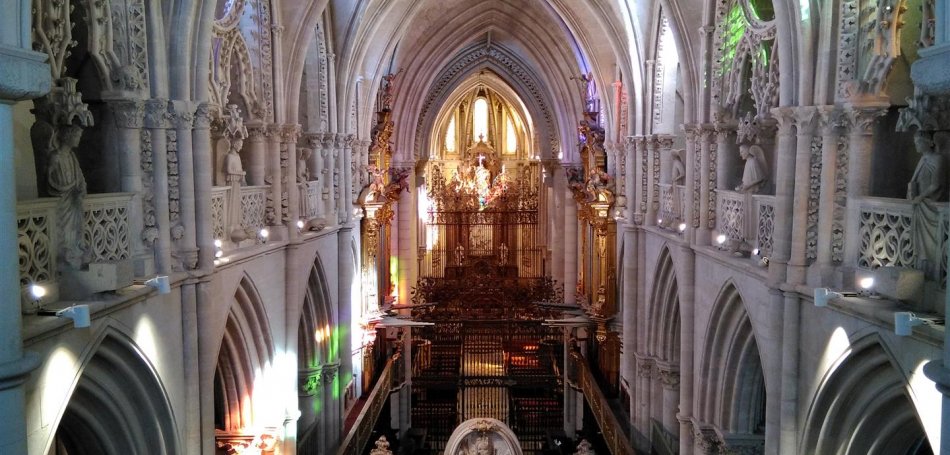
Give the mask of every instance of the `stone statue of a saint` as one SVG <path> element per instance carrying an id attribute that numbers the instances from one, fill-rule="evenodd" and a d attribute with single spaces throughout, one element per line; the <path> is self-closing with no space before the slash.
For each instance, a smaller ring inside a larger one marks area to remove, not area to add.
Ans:
<path id="1" fill-rule="evenodd" d="M 312 150 L 308 148 L 298 148 L 297 151 L 298 156 L 297 163 L 297 179 L 298 183 L 307 183 L 310 177 L 310 173 L 308 169 L 307 163 L 312 154 Z"/>
<path id="2" fill-rule="evenodd" d="M 229 208 L 230 217 L 229 224 L 229 234 L 232 241 L 237 242 L 246 239 L 248 235 L 242 225 L 242 205 L 241 187 L 244 182 L 246 173 L 243 169 L 240 156 L 238 152 L 243 145 L 243 138 L 240 134 L 231 138 L 228 152 L 226 156 L 224 165 L 226 176 L 226 182 L 230 185 Z"/>
<path id="3" fill-rule="evenodd" d="M 60 241 L 62 258 L 70 267 L 77 269 L 81 267 L 83 260 L 82 236 L 84 225 L 83 200 L 86 194 L 86 182 L 74 151 L 78 147 L 83 131 L 81 126 L 74 124 L 56 126 L 55 132 L 50 142 L 47 172 L 47 180 L 50 195 L 59 198 L 58 207 L 61 237 Z"/>
<path id="4" fill-rule="evenodd" d="M 947 177 L 946 158 L 943 153 L 948 150 L 938 150 L 936 144 L 938 140 L 942 141 L 945 148 L 950 136 L 949 132 L 935 132 L 932 137 L 928 132 L 918 131 L 915 135 L 914 140 L 916 148 L 921 156 L 907 189 L 907 198 L 913 202 L 918 203 L 924 200 L 943 201 L 946 195 Z"/>
<path id="5" fill-rule="evenodd" d="M 922 154 L 908 187 L 907 197 L 912 203 L 915 220 L 912 236 L 917 259 L 916 268 L 922 271 L 931 279 L 937 278 L 940 262 L 944 260 L 943 253 L 940 249 L 939 208 L 936 202 L 945 201 L 947 193 L 947 169 L 945 152 L 950 151 L 950 132 L 938 132 L 932 133 L 918 131 L 915 135 L 915 144 L 917 151 Z"/>
<path id="6" fill-rule="evenodd" d="M 685 151 L 681 149 L 672 150 L 671 157 L 672 155 L 672 175 L 671 180 L 673 185 L 683 185 L 685 182 L 685 167 L 682 156 Z"/>
<path id="7" fill-rule="evenodd" d="M 762 162 L 762 158 L 764 154 L 761 148 L 757 145 L 752 145 L 742 144 L 739 151 L 741 157 L 745 162 L 742 178 L 740 185 L 736 187 L 736 191 L 748 193 L 757 193 L 768 178 Z"/>

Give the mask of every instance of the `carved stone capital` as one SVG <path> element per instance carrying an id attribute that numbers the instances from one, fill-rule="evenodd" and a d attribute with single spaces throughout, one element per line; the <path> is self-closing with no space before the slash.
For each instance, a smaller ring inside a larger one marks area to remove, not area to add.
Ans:
<path id="1" fill-rule="evenodd" d="M 145 111 L 145 103 L 141 100 L 117 100 L 113 101 L 108 101 L 107 104 L 113 115 L 117 128 L 132 128 L 137 129 L 143 126 Z"/>
<path id="2" fill-rule="evenodd" d="M 777 134 L 780 136 L 788 136 L 792 134 L 792 130 L 795 125 L 795 108 L 793 107 L 783 106 L 785 107 L 780 107 L 772 108 L 770 111 L 776 123 L 778 130 Z"/>
<path id="3" fill-rule="evenodd" d="M 345 148 L 350 149 L 354 148 L 358 143 L 359 142 L 355 134 L 349 134 L 345 136 L 343 140 L 343 144 Z"/>
<path id="4" fill-rule="evenodd" d="M 190 129 L 193 127 L 195 115 L 194 111 L 190 102 L 179 100 L 169 101 L 168 109 L 169 111 L 169 119 L 172 127 L 176 129 Z"/>
<path id="5" fill-rule="evenodd" d="M 798 136 L 811 137 L 815 135 L 815 131 L 818 124 L 819 117 L 817 109 L 812 106 L 802 106 L 794 109 L 794 118 Z"/>
<path id="6" fill-rule="evenodd" d="M 657 373 L 660 381 L 664 388 L 671 389 L 677 389 L 680 382 L 680 373 L 678 369 L 671 365 L 660 365 L 658 362 L 657 367 Z"/>
<path id="7" fill-rule="evenodd" d="M 324 148 L 329 149 L 333 149 L 336 145 L 337 141 L 336 137 L 337 135 L 333 133 L 324 134 L 322 139 Z"/>
<path id="8" fill-rule="evenodd" d="M 287 143 L 295 143 L 301 135 L 301 126 L 298 124 L 286 124 L 281 126 L 280 131 L 280 137 L 282 142 Z"/>
<path id="9" fill-rule="evenodd" d="M 144 127 L 151 129 L 159 129 L 168 127 L 168 121 L 170 116 L 168 112 L 168 101 L 163 99 L 151 99 L 144 102 L 145 104 Z"/>
<path id="10" fill-rule="evenodd" d="M 247 126 L 248 136 L 248 142 L 261 142 L 265 140 L 265 138 L 269 136 L 268 130 L 265 125 L 256 125 L 252 126 Z"/>
<path id="11" fill-rule="evenodd" d="M 195 110 L 193 129 L 210 129 L 212 122 L 212 114 L 217 110 L 217 106 L 206 102 L 198 104 L 196 111 Z"/>
<path id="12" fill-rule="evenodd" d="M 850 128 L 850 134 L 855 135 L 871 135 L 878 119 L 887 113 L 886 107 L 877 105 L 871 106 L 848 106 L 845 110 Z"/>
<path id="13" fill-rule="evenodd" d="M 687 142 L 695 142 L 698 138 L 700 129 L 699 125 L 695 124 L 684 124 L 683 129 Z"/>
<path id="14" fill-rule="evenodd" d="M 674 143 L 675 138 L 673 135 L 659 134 L 654 137 L 656 143 L 660 151 L 669 152 L 672 147 Z"/>
<path id="15" fill-rule="evenodd" d="M 639 377 L 646 378 L 651 378 L 654 374 L 655 360 L 651 358 L 647 357 L 637 357 L 637 373 Z"/>
<path id="16" fill-rule="evenodd" d="M 819 116 L 819 127 L 823 135 L 831 135 L 846 125 L 846 121 L 843 112 L 834 105 L 826 105 L 815 108 Z"/>

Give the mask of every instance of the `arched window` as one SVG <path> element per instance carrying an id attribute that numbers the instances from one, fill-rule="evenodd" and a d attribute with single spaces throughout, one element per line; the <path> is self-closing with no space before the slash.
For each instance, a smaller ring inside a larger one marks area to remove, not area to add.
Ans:
<path id="1" fill-rule="evenodd" d="M 479 98 L 474 102 L 473 109 L 473 123 L 473 134 L 472 138 L 473 142 L 478 142 L 481 136 L 485 142 L 489 141 L 488 126 L 489 107 L 486 98 Z"/>
<path id="2" fill-rule="evenodd" d="M 505 154 L 515 154 L 517 150 L 518 141 L 517 140 L 517 133 L 513 122 L 510 117 L 506 119 L 506 133 Z"/>
<path id="3" fill-rule="evenodd" d="M 456 121 L 454 115 L 450 121 L 447 128 L 444 140 L 445 146 L 445 150 L 449 152 L 456 152 Z"/>

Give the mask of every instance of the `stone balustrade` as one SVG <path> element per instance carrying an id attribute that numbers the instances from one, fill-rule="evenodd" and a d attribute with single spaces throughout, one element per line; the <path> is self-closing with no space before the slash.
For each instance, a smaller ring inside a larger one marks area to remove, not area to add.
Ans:
<path id="1" fill-rule="evenodd" d="M 717 231 L 731 241 L 742 242 L 760 250 L 761 256 L 770 256 L 772 252 L 773 237 L 775 214 L 775 196 L 769 195 L 753 195 L 727 190 L 717 190 Z"/>

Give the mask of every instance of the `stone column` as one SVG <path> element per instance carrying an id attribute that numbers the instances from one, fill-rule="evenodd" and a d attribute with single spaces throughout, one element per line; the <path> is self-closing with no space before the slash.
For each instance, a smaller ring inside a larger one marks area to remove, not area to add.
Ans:
<path id="1" fill-rule="evenodd" d="M 689 242 L 694 242 L 698 244 L 708 244 L 708 240 L 704 243 L 699 243 L 699 239 L 695 238 L 695 234 L 699 226 L 699 214 L 700 188 L 698 180 L 697 163 L 699 161 L 697 144 L 700 134 L 700 128 L 695 124 L 684 124 L 683 129 L 685 134 L 686 144 L 685 153 L 683 157 L 685 172 L 685 178 L 686 206 L 684 209 L 687 227 L 684 237 Z"/>
<path id="2" fill-rule="evenodd" d="M 417 224 L 415 207 L 412 203 L 412 195 L 404 193 L 396 204 L 397 217 L 397 224 L 393 232 L 398 242 L 398 299 L 400 304 L 409 304 L 411 288 L 414 284 L 412 280 L 412 267 L 416 264 L 415 259 L 417 253 L 416 248 L 415 225 Z M 415 173 L 410 163 L 397 165 L 393 164 L 392 169 L 405 168 L 410 170 L 407 178 L 410 183 L 415 181 Z M 410 188 L 416 188 L 412 184 Z"/>
<path id="3" fill-rule="evenodd" d="M 355 271 L 356 260 L 353 249 L 351 246 L 354 233 L 353 227 L 345 226 L 338 233 L 338 261 L 337 265 L 338 281 L 338 305 L 339 355 L 340 363 L 338 387 L 336 392 L 340 398 L 339 404 L 341 412 L 340 423 L 345 415 L 345 394 L 347 386 L 352 379 L 353 370 L 352 353 L 352 342 L 353 315 L 352 310 L 354 298 L 359 300 L 359 289 L 354 296 L 353 282 L 359 278 Z M 358 234 L 358 229 L 354 231 Z"/>
<path id="4" fill-rule="evenodd" d="M 798 419 L 798 391 L 800 336 L 800 310 L 801 301 L 798 292 L 784 292 L 782 325 L 781 398 L 780 424 L 781 432 L 778 453 L 799 453 L 797 443 L 799 434 Z"/>
<path id="5" fill-rule="evenodd" d="M 358 196 L 363 187 L 369 183 L 369 176 L 368 172 L 369 168 L 369 148 L 371 144 L 371 140 L 360 140 L 358 146 L 360 161 L 359 173 L 360 177 L 359 182 L 359 191 L 357 191 L 357 196 Z"/>
<path id="6" fill-rule="evenodd" d="M 167 144 L 166 129 L 168 125 L 167 99 L 153 99 L 145 102 L 145 108 L 144 127 L 150 131 L 152 150 L 152 198 L 157 234 L 154 245 L 154 251 L 157 273 L 166 275 L 171 272 L 171 241 L 169 217 L 169 207 L 167 153 Z"/>
<path id="7" fill-rule="evenodd" d="M 331 226 L 338 224 L 337 209 L 337 196 L 334 183 L 336 172 L 336 166 L 335 151 L 334 147 L 336 136 L 335 134 L 330 133 L 323 136 L 323 143 L 324 165 L 322 172 L 324 183 L 323 187 L 326 212 L 326 223 Z"/>
<path id="8" fill-rule="evenodd" d="M 657 215 L 659 207 L 659 199 L 658 189 L 660 173 L 659 165 L 660 165 L 658 141 L 656 136 L 647 136 L 645 139 L 647 158 L 647 165 L 645 169 L 647 180 L 647 201 L 644 225 L 653 226 L 657 224 Z"/>
<path id="9" fill-rule="evenodd" d="M 300 198 L 299 189 L 296 178 L 297 156 L 296 146 L 300 133 L 300 126 L 295 124 L 288 124 L 281 127 L 281 171 L 285 176 L 282 180 L 287 196 L 287 211 L 286 216 L 288 227 L 288 237 L 292 242 L 297 241 L 299 234 L 296 228 L 296 223 L 300 218 L 299 210 L 300 206 L 299 202 Z"/>
<path id="10" fill-rule="evenodd" d="M 811 147 L 818 121 L 817 110 L 813 107 L 799 107 L 794 109 L 794 117 L 796 128 L 795 166 L 793 179 L 792 222 L 791 243 L 787 282 L 791 284 L 804 284 L 807 264 L 806 258 L 807 248 L 807 231 L 809 226 L 808 212 L 809 200 L 812 194 L 811 181 Z M 817 192 L 818 188 L 813 189 Z"/>
<path id="11" fill-rule="evenodd" d="M 191 270 L 196 268 L 198 264 L 198 249 L 196 239 L 196 213 L 195 178 L 192 130 L 194 122 L 194 109 L 191 102 L 176 100 L 170 102 L 171 121 L 177 137 L 177 164 L 178 170 L 177 183 L 179 223 L 183 229 L 178 240 L 178 250 L 182 264 L 186 270 Z"/>
<path id="12" fill-rule="evenodd" d="M 773 234 L 773 249 L 772 256 L 769 266 L 769 286 L 776 287 L 786 279 L 787 265 L 790 257 L 791 245 L 791 223 L 793 212 L 792 202 L 795 176 L 795 137 L 793 133 L 795 108 L 789 107 L 780 107 L 770 110 L 777 121 L 776 163 L 777 175 L 775 175 L 775 220 L 786 220 L 775 224 Z"/>
<path id="13" fill-rule="evenodd" d="M 738 153 L 736 149 L 736 132 L 737 126 L 735 122 L 719 121 L 714 124 L 714 129 L 716 134 L 717 146 L 717 155 L 716 172 L 717 178 L 716 189 L 732 190 L 741 178 L 737 178 L 737 172 L 741 167 L 738 162 Z"/>
<path id="14" fill-rule="evenodd" d="M 268 224 L 272 226 L 280 226 L 284 224 L 283 215 L 283 187 L 282 179 L 284 178 L 281 160 L 281 137 L 282 129 L 280 125 L 271 124 L 266 127 L 265 131 L 266 151 L 265 156 L 267 177 L 265 178 L 265 182 L 270 184 L 270 194 L 272 214 L 269 214 L 271 219 L 267 220 Z M 293 176 L 286 176 L 289 180 L 293 180 Z"/>
<path id="15" fill-rule="evenodd" d="M 695 287 L 691 285 L 680 286 L 679 293 L 681 334 L 679 355 L 681 385 L 679 389 L 679 412 L 676 416 L 679 426 L 679 449 L 681 454 L 689 454 L 693 446 L 691 424 L 694 406 L 694 373 L 695 304 Z M 679 270 L 677 272 L 678 282 L 687 283 L 695 283 L 695 253 L 688 243 L 682 243 L 680 247 L 681 258 Z"/>
<path id="16" fill-rule="evenodd" d="M 359 162 L 354 160 L 354 149 L 357 145 L 358 141 L 355 135 L 346 135 L 343 141 L 343 163 L 342 184 L 344 196 L 343 203 L 343 214 L 345 222 L 349 223 L 353 219 L 354 209 L 354 190 L 359 187 L 359 182 L 353 179 L 358 176 L 358 172 L 354 172 L 354 164 Z M 415 187 L 414 179 L 410 182 L 410 186 Z M 359 161 L 359 156 L 355 158 Z"/>
<path id="17" fill-rule="evenodd" d="M 818 210 L 817 264 L 819 268 L 820 284 L 824 285 L 828 284 L 829 273 L 833 264 L 833 251 L 832 251 L 836 187 L 837 179 L 839 130 L 842 125 L 842 116 L 840 111 L 832 105 L 818 107 L 822 139 L 822 148 L 819 205 Z"/>
<path id="18" fill-rule="evenodd" d="M 267 131 L 265 125 L 256 125 L 252 126 L 248 126 L 248 138 L 245 146 L 247 151 L 244 155 L 246 158 L 245 167 L 247 184 L 253 186 L 258 186 L 265 185 L 267 144 L 266 143 Z"/>
<path id="19" fill-rule="evenodd" d="M 195 201 L 196 244 L 199 250 L 198 255 L 198 264 L 200 269 L 209 271 L 213 264 L 214 255 L 211 200 L 212 178 L 214 174 L 211 151 L 211 117 L 215 107 L 203 101 L 197 107 L 195 114 L 192 134 L 193 134 L 194 181 Z"/>
<path id="20" fill-rule="evenodd" d="M 713 135 L 715 131 L 711 124 L 704 124 L 699 126 L 699 136 L 700 146 L 699 175 L 697 176 L 700 190 L 699 195 L 699 227 L 697 231 L 697 245 L 709 245 L 711 238 L 711 231 L 716 227 L 715 210 L 716 199 L 714 193 L 716 181 L 709 178 L 710 169 L 715 169 L 716 160 L 713 156 Z"/>
<path id="21" fill-rule="evenodd" d="M 627 223 L 634 223 L 634 219 L 633 214 L 636 209 L 637 202 L 635 198 L 637 154 L 636 156 L 635 139 L 633 136 L 627 136 L 624 141 L 624 150 L 625 156 L 624 163 L 625 167 L 624 184 L 624 191 L 626 202 L 624 217 Z"/>
<path id="22" fill-rule="evenodd" d="M 623 313 L 622 330 L 622 349 L 620 370 L 623 381 L 627 385 L 630 396 L 629 409 L 634 410 L 635 406 L 634 396 L 636 385 L 636 368 L 634 355 L 637 337 L 637 318 L 636 311 L 638 306 L 637 297 L 637 290 L 639 283 L 639 264 L 637 260 L 637 253 L 640 249 L 636 226 L 628 223 L 624 225 L 623 230 L 624 247 L 622 260 L 623 274 L 623 284 L 621 305 Z"/>
<path id="23" fill-rule="evenodd" d="M 635 224 L 643 224 L 645 220 L 647 209 L 648 165 L 648 156 L 646 148 L 646 138 L 643 136 L 635 136 L 633 139 L 635 152 L 634 167 L 635 169 L 633 187 L 631 191 L 635 196 L 635 203 L 632 199 L 630 203 L 634 205 L 633 209 L 633 219 Z"/>
<path id="24" fill-rule="evenodd" d="M 874 104 L 848 105 L 845 111 L 848 117 L 850 126 L 848 161 L 848 177 L 847 188 L 848 204 L 855 204 L 858 197 L 870 196 L 874 130 L 877 120 L 886 113 L 886 106 Z M 845 243 L 846 247 L 844 259 L 846 265 L 854 265 L 858 256 L 859 242 L 857 235 L 860 226 L 860 221 L 857 216 L 852 216 L 849 209 L 845 231 L 847 236 Z"/>
<path id="25" fill-rule="evenodd" d="M 640 433 L 650 435 L 651 397 L 652 392 L 651 383 L 651 379 L 654 373 L 655 362 L 652 359 L 638 353 L 635 356 L 637 364 L 637 373 L 638 379 L 636 387 L 637 392 L 636 397 L 637 404 L 636 411 L 632 413 L 634 417 L 635 424 Z"/>
<path id="26" fill-rule="evenodd" d="M 38 355 L 22 351 L 21 313 L 19 277 L 18 236 L 16 217 L 16 201 L 13 129 L 13 104 L 21 100 L 39 97 L 50 90 L 51 78 L 46 54 L 31 51 L 29 3 L 21 3 L 18 15 L 16 4 L 0 20 L 0 66 L 3 70 L 0 79 L 0 164 L 0 199 L 0 261 L 0 293 L 4 301 L 0 302 L 0 418 L 4 423 L 0 428 L 0 453 L 27 453 L 27 436 L 24 383 L 31 371 L 39 365 Z"/>
<path id="27" fill-rule="evenodd" d="M 680 374 L 678 369 L 672 365 L 666 365 L 658 370 L 659 376 L 659 380 L 662 386 L 662 425 L 669 431 L 675 434 L 679 434 L 680 430 L 677 416 L 679 405 L 679 395 Z"/>
<path id="28" fill-rule="evenodd" d="M 135 273 L 136 276 L 147 276 L 154 273 L 154 258 L 151 252 L 147 249 L 142 237 L 144 226 L 142 166 L 141 156 L 142 150 L 142 141 L 141 134 L 144 117 L 144 102 L 140 100 L 116 100 L 107 102 L 116 124 L 117 142 L 116 146 L 124 152 L 120 154 L 121 163 L 120 168 L 121 181 L 119 186 L 123 192 L 135 193 L 131 203 L 129 219 L 131 235 L 130 242 Z"/>
<path id="29" fill-rule="evenodd" d="M 577 285 L 578 261 L 578 228 L 577 205 L 570 190 L 565 187 L 563 196 L 564 204 L 564 245 L 565 249 L 564 256 L 565 263 L 564 270 L 564 282 L 565 290 L 564 294 L 565 304 L 573 304 L 577 303 L 575 290 Z"/>
<path id="30" fill-rule="evenodd" d="M 566 249 L 561 247 L 565 244 L 565 229 L 566 225 L 565 218 L 565 198 L 567 194 L 565 173 L 563 168 L 559 165 L 555 165 L 552 169 L 553 180 L 552 185 L 553 200 L 552 215 L 552 232 L 550 249 L 552 250 L 552 272 L 553 278 L 565 285 L 564 294 L 566 299 L 569 290 L 566 286 L 565 265 L 566 264 L 564 254 Z"/>

